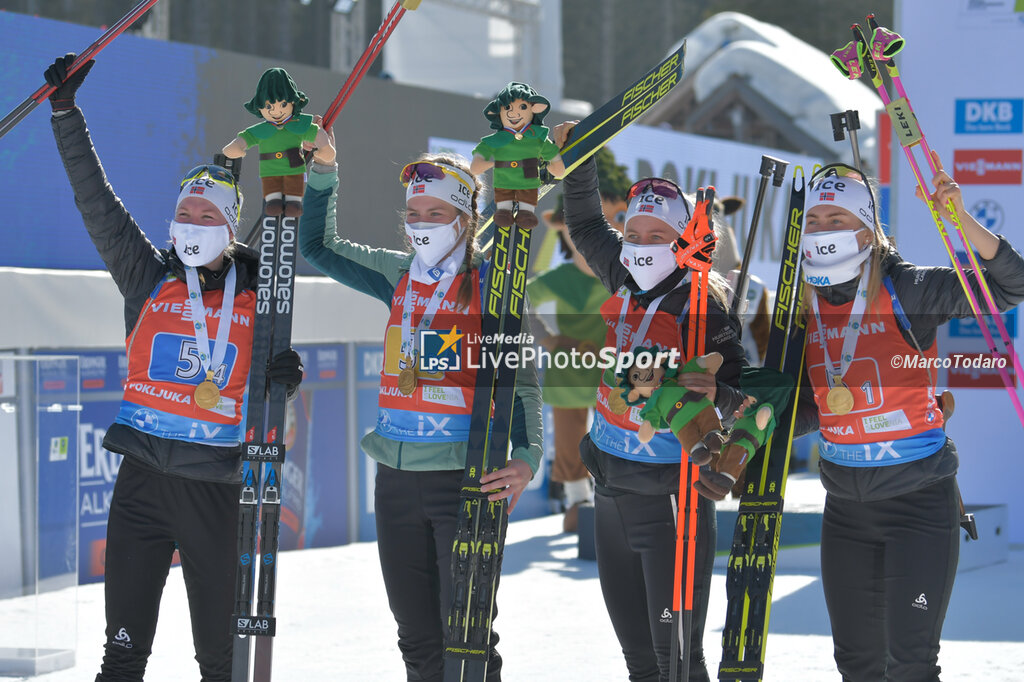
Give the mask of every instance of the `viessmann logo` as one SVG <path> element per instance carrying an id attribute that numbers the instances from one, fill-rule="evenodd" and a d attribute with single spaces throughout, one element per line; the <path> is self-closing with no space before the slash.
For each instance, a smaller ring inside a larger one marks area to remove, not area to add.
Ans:
<path id="1" fill-rule="evenodd" d="M 983 150 L 954 150 L 954 176 L 959 184 L 1009 185 L 1022 183 L 1022 149 L 985 149 Z"/>

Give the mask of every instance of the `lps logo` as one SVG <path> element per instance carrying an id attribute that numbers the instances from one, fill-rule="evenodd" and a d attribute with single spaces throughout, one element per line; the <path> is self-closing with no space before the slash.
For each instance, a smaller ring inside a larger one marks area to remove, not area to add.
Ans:
<path id="1" fill-rule="evenodd" d="M 969 209 L 971 214 L 987 229 L 997 231 L 1002 228 L 1004 218 L 1004 214 L 1003 210 L 999 204 L 992 200 L 984 199 L 976 202 Z"/>
<path id="2" fill-rule="evenodd" d="M 462 339 L 464 335 L 453 326 L 449 332 L 442 332 L 435 330 L 421 330 L 420 335 L 420 341 L 419 370 L 425 372 L 434 372 L 457 371 L 461 370 L 462 348 Z"/>
<path id="3" fill-rule="evenodd" d="M 955 132 L 959 134 L 1018 134 L 1024 132 L 1024 99 L 957 99 L 956 104 Z"/>
<path id="4" fill-rule="evenodd" d="M 988 185 L 1007 184 L 1019 185 L 1022 181 L 1022 149 L 986 149 L 982 150 L 954 150 L 954 176 L 960 184 L 984 184 Z"/>

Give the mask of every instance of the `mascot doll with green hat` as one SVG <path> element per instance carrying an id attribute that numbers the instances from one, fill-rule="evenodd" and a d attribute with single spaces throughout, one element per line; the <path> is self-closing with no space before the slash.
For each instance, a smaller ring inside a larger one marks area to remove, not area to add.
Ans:
<path id="1" fill-rule="evenodd" d="M 535 212 L 540 184 L 540 162 L 546 160 L 549 173 L 558 178 L 565 170 L 557 146 L 547 138 L 548 129 L 541 124 L 550 107 L 550 102 L 525 83 L 511 82 L 485 107 L 484 114 L 496 132 L 483 138 L 474 149 L 471 170 L 475 176 L 493 167 L 493 184 L 496 209 L 493 218 L 495 225 L 508 228 L 514 223 L 525 229 L 533 229 L 539 222 Z M 512 210 L 517 203 L 518 207 L 516 215 Z"/>
<path id="2" fill-rule="evenodd" d="M 314 147 L 331 152 L 320 154 L 325 159 L 334 157 L 334 147 L 325 131 L 318 126 L 313 116 L 301 113 L 309 100 L 285 70 L 280 68 L 272 68 L 265 71 L 258 82 L 255 95 L 243 106 L 252 114 L 264 120 L 240 132 L 237 137 L 221 150 L 229 158 L 243 157 L 249 147 L 257 146 L 259 153 L 259 169 L 265 202 L 264 215 L 298 217 L 302 212 L 305 164 L 301 152 L 303 147 L 310 149 Z"/>
<path id="3" fill-rule="evenodd" d="M 678 383 L 676 377 L 681 373 L 699 373 L 716 374 L 723 361 L 722 354 L 715 352 L 690 359 L 681 369 L 661 366 L 657 359 L 665 353 L 653 348 L 637 348 L 634 352 L 634 363 L 619 374 L 621 378 L 619 383 L 627 406 L 645 403 L 638 414 L 642 420 L 637 436 L 641 442 L 649 442 L 658 429 L 670 428 L 695 464 L 704 465 L 720 450 L 723 440 L 721 423 L 714 405 L 703 393 L 690 390 Z M 653 356 L 645 360 L 644 355 Z"/>

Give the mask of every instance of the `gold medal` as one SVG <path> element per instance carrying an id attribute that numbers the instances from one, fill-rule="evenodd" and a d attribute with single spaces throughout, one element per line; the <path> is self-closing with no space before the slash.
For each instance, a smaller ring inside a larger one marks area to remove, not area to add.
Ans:
<path id="1" fill-rule="evenodd" d="M 417 381 L 415 370 L 411 367 L 407 367 L 402 369 L 398 377 L 398 388 L 401 393 L 406 396 L 412 395 L 416 389 Z"/>
<path id="2" fill-rule="evenodd" d="M 619 415 L 625 414 L 630 409 L 623 396 L 623 392 L 621 388 L 613 388 L 609 395 L 608 402 L 608 406 L 612 413 Z"/>
<path id="3" fill-rule="evenodd" d="M 830 388 L 826 396 L 826 402 L 829 409 L 832 413 L 839 415 L 844 415 L 848 413 L 853 409 L 854 403 L 853 393 L 845 386 L 840 385 Z"/>
<path id="4" fill-rule="evenodd" d="M 522 140 L 524 136 L 523 135 L 522 133 L 515 133 L 514 137 L 517 141 Z"/>
<path id="5" fill-rule="evenodd" d="M 194 392 L 194 397 L 196 405 L 206 410 L 210 410 L 216 407 L 220 401 L 220 392 L 213 380 L 214 375 L 214 371 L 208 371 L 206 379 L 197 386 Z"/>

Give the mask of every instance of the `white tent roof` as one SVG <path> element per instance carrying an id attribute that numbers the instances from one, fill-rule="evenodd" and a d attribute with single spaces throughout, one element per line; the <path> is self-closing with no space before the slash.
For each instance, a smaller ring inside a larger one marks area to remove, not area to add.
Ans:
<path id="1" fill-rule="evenodd" d="M 698 26 L 687 37 L 686 69 L 693 79 L 693 90 L 699 104 L 732 76 L 745 77 L 750 87 L 792 116 L 794 124 L 827 147 L 835 146 L 829 115 L 847 109 L 859 111 L 861 130 L 857 133 L 862 155 L 871 166 L 876 158 L 876 112 L 882 108 L 881 100 L 873 89 L 864 83 L 845 79 L 831 63 L 828 55 L 781 28 L 736 12 L 724 12 L 713 16 Z M 850 157 L 849 150 L 844 150 L 840 155 Z"/>

